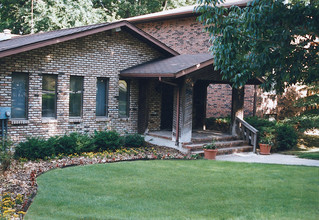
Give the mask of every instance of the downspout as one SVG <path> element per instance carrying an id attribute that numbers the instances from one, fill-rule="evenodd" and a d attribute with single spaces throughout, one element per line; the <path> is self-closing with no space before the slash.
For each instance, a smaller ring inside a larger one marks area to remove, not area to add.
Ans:
<path id="1" fill-rule="evenodd" d="M 174 145 L 178 145 L 179 143 L 179 115 L 180 107 L 179 100 L 180 92 L 178 84 L 170 82 L 163 81 L 161 77 L 159 77 L 159 82 L 160 82 L 173 86 L 177 88 L 177 98 L 176 102 L 177 106 L 176 113 L 176 144 Z"/>

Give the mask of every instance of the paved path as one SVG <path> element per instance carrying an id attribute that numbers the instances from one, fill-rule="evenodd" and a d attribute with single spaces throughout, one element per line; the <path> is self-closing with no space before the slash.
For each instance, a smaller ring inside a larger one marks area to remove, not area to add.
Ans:
<path id="1" fill-rule="evenodd" d="M 216 157 L 216 160 L 227 161 L 243 162 L 250 163 L 264 163 L 275 164 L 294 165 L 315 166 L 319 167 L 319 160 L 314 160 L 298 158 L 297 156 L 290 155 L 276 154 L 276 153 L 269 155 L 258 155 L 251 152 L 247 153 L 239 153 L 228 155 L 221 155 Z"/>

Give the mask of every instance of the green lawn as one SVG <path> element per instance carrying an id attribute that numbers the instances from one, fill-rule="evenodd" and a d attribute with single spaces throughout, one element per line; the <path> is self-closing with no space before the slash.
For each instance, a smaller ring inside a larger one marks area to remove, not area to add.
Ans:
<path id="1" fill-rule="evenodd" d="M 74 167 L 53 170 L 42 175 L 38 179 L 38 193 L 27 214 L 25 219 L 288 219 L 319 219 L 319 168 L 311 167 L 236 163 L 204 160 L 173 160 L 167 161 L 157 160 L 155 161 L 137 161 Z"/>

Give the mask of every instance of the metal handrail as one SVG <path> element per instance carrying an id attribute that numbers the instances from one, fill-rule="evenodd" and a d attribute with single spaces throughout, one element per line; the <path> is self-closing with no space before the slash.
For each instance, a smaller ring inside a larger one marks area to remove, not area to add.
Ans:
<path id="1" fill-rule="evenodd" d="M 237 117 L 235 118 L 236 126 L 236 133 L 241 136 L 242 136 L 243 139 L 249 141 L 247 142 L 253 145 L 253 152 L 256 153 L 257 141 L 258 134 L 258 130 L 242 119 L 241 119 Z"/>

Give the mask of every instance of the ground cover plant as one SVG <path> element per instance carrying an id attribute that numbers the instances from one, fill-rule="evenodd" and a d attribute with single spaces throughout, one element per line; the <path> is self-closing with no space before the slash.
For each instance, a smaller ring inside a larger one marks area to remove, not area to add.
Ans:
<path id="1" fill-rule="evenodd" d="M 184 160 L 154 161 L 140 161 L 72 167 L 64 169 L 55 169 L 38 177 L 39 191 L 27 214 L 25 219 L 319 219 L 318 205 L 319 181 L 318 168 L 312 167 L 254 164 L 224 162 L 218 161 L 197 160 L 193 161 Z"/>

